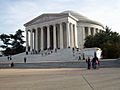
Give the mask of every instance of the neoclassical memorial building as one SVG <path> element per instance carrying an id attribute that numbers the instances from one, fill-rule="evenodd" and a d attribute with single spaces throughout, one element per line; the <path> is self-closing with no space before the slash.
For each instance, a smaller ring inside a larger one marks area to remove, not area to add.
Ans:
<path id="1" fill-rule="evenodd" d="M 26 29 L 26 51 L 28 51 L 28 47 L 30 47 L 31 52 L 33 50 L 40 51 L 38 50 L 56 49 L 71 48 L 78 48 L 82 49 L 84 47 L 85 37 L 87 37 L 89 35 L 95 35 L 95 34 L 103 31 L 104 30 L 104 26 L 101 23 L 91 20 L 84 16 L 80 15 L 80 14 L 73 11 L 63 11 L 65 12 L 57 13 L 46 13 L 39 16 L 30 21 L 25 24 L 24 25 Z"/>

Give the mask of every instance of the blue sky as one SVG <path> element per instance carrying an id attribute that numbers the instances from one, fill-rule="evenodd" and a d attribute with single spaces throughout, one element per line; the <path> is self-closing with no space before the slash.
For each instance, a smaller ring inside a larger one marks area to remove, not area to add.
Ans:
<path id="1" fill-rule="evenodd" d="M 20 29 L 24 30 L 24 28 L 23 24 L 36 17 L 43 13 L 58 13 L 67 10 L 72 10 L 77 12 L 87 17 L 96 21 L 98 21 L 104 25 L 104 26 L 108 26 L 113 29 L 112 30 L 120 33 L 120 0 L 0 0 L 0 34 L 5 33 L 13 33 L 20 28 Z"/>

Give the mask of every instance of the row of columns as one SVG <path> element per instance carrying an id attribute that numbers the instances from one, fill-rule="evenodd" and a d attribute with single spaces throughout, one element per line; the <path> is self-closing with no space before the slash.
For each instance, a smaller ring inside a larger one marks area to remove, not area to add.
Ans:
<path id="1" fill-rule="evenodd" d="M 63 27 L 63 23 L 60 23 L 59 25 L 59 33 L 57 32 L 58 30 L 55 28 L 57 27 L 56 24 L 52 25 L 53 27 L 53 47 L 54 47 L 53 49 L 59 48 L 57 47 L 57 43 L 59 42 L 59 46 L 61 50 L 63 48 L 70 47 L 78 47 L 77 44 L 77 34 L 76 25 L 69 22 L 65 23 L 65 25 L 67 26 Z M 34 29 L 34 37 L 33 34 L 33 29 L 29 31 L 31 31 L 30 38 L 30 47 L 31 51 L 34 49 L 37 51 L 40 49 L 43 50 L 44 48 L 44 39 L 45 41 L 44 34 L 44 27 L 41 27 L 40 30 L 40 35 L 38 30 L 39 29 Z M 50 48 L 50 40 L 51 42 L 50 38 L 51 40 L 50 35 L 50 24 L 49 26 L 45 26 L 47 31 L 46 36 L 47 34 L 46 38 L 47 36 L 47 43 L 46 41 L 47 47 L 47 49 Z M 29 38 L 28 35 L 29 37 L 28 32 L 28 30 L 26 30 L 26 51 L 28 51 L 29 42 Z M 38 40 L 41 39 L 40 42 L 40 48 L 39 47 L 39 43 Z M 40 38 L 38 38 L 38 36 L 39 34 L 40 36 Z M 55 41 L 58 40 L 58 36 L 59 37 L 59 41 Z M 67 31 L 66 32 L 66 33 L 63 32 Z M 55 34 L 58 33 L 57 35 Z M 66 41 L 66 44 L 64 44 L 65 43 Z M 64 46 L 66 45 L 66 47 Z M 64 30 L 66 31 L 63 31 Z"/>
<path id="2" fill-rule="evenodd" d="M 84 27 L 84 29 L 83 29 L 85 33 L 85 37 L 91 35 L 96 35 L 94 34 L 104 31 L 102 30 L 97 29 L 99 28 L 88 27 Z"/>

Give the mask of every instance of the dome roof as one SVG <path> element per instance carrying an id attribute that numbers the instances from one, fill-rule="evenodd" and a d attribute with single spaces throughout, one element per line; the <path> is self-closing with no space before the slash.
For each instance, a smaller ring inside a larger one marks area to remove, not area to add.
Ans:
<path id="1" fill-rule="evenodd" d="M 68 13 L 72 15 L 78 19 L 82 20 L 80 19 L 86 19 L 88 18 L 74 11 L 67 10 L 69 11 L 64 11 L 61 13 Z"/>
<path id="2" fill-rule="evenodd" d="M 70 14 L 79 20 L 78 22 L 82 22 L 81 21 L 83 22 L 95 24 L 99 25 L 103 27 L 103 25 L 101 23 L 91 20 L 84 16 L 74 11 L 69 10 L 61 12 L 62 13 L 66 13 Z"/>

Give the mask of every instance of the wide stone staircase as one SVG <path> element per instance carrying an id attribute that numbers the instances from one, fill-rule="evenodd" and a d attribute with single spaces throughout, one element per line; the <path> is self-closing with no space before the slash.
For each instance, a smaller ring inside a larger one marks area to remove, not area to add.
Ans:
<path id="1" fill-rule="evenodd" d="M 79 54 L 80 53 L 75 50 L 73 53 L 72 49 L 66 48 L 68 49 L 60 49 L 59 51 L 59 48 L 56 52 L 55 50 L 51 51 L 41 51 L 41 52 L 36 54 L 32 54 L 29 52 L 27 56 L 25 53 L 23 53 L 11 56 L 12 58 L 12 60 L 8 60 L 7 57 L 0 57 L 0 67 L 10 67 L 10 65 L 13 61 L 14 63 L 14 67 L 25 68 L 29 67 L 36 68 L 40 67 L 40 68 L 44 67 L 42 68 L 62 67 L 79 67 L 83 65 L 79 65 L 80 62 L 78 60 Z M 26 63 L 24 63 L 24 58 L 26 58 Z"/>
<path id="2" fill-rule="evenodd" d="M 62 62 L 66 61 L 64 62 L 69 61 L 76 61 L 79 55 L 79 54 L 76 50 L 74 54 L 73 53 L 71 49 L 62 49 L 60 50 L 55 51 L 57 52 L 53 51 L 51 52 L 53 53 L 49 53 L 52 51 L 46 51 L 48 50 L 44 51 L 39 52 L 41 53 L 35 54 L 30 54 L 30 53 L 27 55 L 24 53 L 16 55 L 13 56 L 13 61 L 16 62 L 20 62 L 18 63 L 23 62 L 24 57 L 28 58 L 27 59 L 27 62 L 32 63 L 47 62 Z"/>

